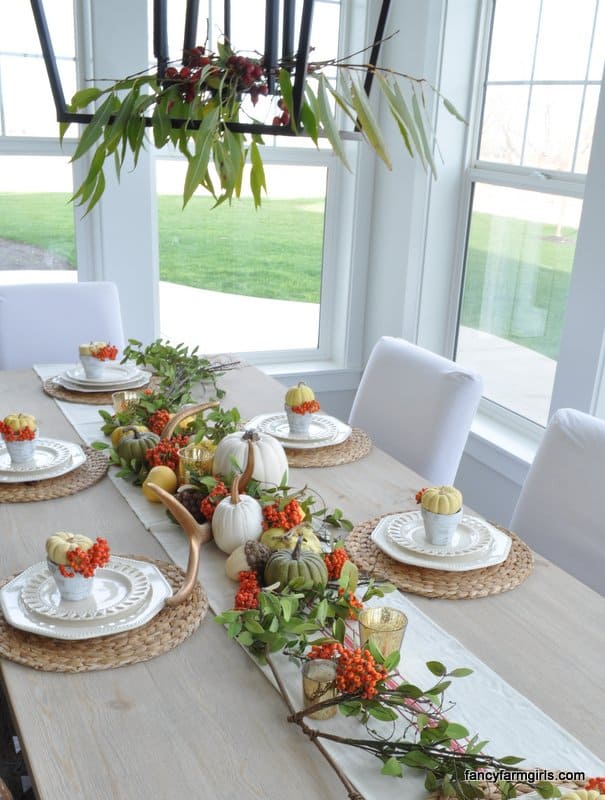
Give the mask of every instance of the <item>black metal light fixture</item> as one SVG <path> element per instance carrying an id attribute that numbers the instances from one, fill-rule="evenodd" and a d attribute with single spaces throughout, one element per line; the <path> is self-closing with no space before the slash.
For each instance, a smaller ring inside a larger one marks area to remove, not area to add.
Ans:
<path id="1" fill-rule="evenodd" d="M 280 93 L 275 81 L 279 67 L 284 66 L 294 73 L 293 96 L 293 112 L 295 120 L 299 120 L 303 101 L 309 54 L 312 19 L 315 0 L 302 0 L 298 43 L 295 51 L 294 44 L 296 0 L 265 0 L 265 39 L 262 60 L 267 76 L 268 94 Z M 68 109 L 59 73 L 42 0 L 30 0 L 59 123 L 89 123 L 94 115 L 84 112 L 73 112 Z M 168 0 L 154 0 L 153 29 L 154 55 L 157 61 L 157 75 L 160 82 L 164 77 L 169 59 L 167 30 Z M 391 0 L 382 0 L 364 84 L 365 91 L 369 96 L 373 77 L 372 67 L 377 64 Z M 182 64 L 187 65 L 190 52 L 195 46 L 199 9 L 199 0 L 187 0 L 185 24 L 184 28 Z M 233 123 L 227 125 L 235 132 L 265 135 L 297 135 L 289 125 L 267 125 L 259 123 Z M 226 40 L 230 41 L 231 27 L 231 0 L 224 0 L 223 32 Z M 185 125 L 196 127 L 200 124 L 194 120 L 172 119 L 173 128 Z M 145 122 L 149 127 L 152 123 L 151 117 L 146 117 Z M 281 20 L 281 56 L 280 51 L 280 16 Z"/>

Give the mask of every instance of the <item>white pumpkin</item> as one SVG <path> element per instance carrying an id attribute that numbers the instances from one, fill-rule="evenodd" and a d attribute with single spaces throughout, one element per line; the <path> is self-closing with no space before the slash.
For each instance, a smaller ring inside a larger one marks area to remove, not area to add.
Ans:
<path id="1" fill-rule="evenodd" d="M 263 522 L 262 507 L 256 499 L 248 495 L 239 495 L 239 487 L 240 475 L 236 475 L 233 480 L 230 496 L 225 498 L 216 506 L 212 519 L 212 533 L 217 545 L 223 552 L 230 554 L 246 541 L 259 539 L 262 532 Z"/>
<path id="2" fill-rule="evenodd" d="M 46 552 L 51 561 L 57 564 L 64 565 L 68 564 L 67 555 L 67 551 L 79 548 L 86 551 L 92 547 L 94 543 L 90 538 L 84 535 L 61 531 L 54 534 L 49 537 L 46 542 Z"/>
<path id="3" fill-rule="evenodd" d="M 229 480 L 235 469 L 233 462 L 234 460 L 245 473 L 248 462 L 248 451 L 252 450 L 254 462 L 252 478 L 264 484 L 275 485 L 280 485 L 283 479 L 288 480 L 288 464 L 286 455 L 283 447 L 278 440 L 268 434 L 252 430 L 243 432 L 238 432 L 225 436 L 219 443 L 215 452 L 213 462 L 213 473 Z"/>

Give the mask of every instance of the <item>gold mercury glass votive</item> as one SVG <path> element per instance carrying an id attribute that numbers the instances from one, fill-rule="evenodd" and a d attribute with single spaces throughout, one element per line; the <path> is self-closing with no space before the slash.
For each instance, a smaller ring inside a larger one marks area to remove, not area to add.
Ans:
<path id="1" fill-rule="evenodd" d="M 330 660 L 322 659 L 314 659 L 304 662 L 302 669 L 303 700 L 304 708 L 308 708 L 321 702 L 337 696 L 336 682 L 336 663 Z M 327 719 L 333 717 L 337 712 L 337 704 L 317 711 L 308 715 L 311 719 Z"/>
<path id="2" fill-rule="evenodd" d="M 408 620 L 404 613 L 396 609 L 388 607 L 367 608 L 361 611 L 358 618 L 360 643 L 362 650 L 370 638 L 382 655 L 386 657 L 391 653 L 400 649 Z"/>
<path id="3" fill-rule="evenodd" d="M 112 401 L 115 413 L 121 413 L 134 406 L 138 403 L 140 396 L 140 392 L 130 391 L 120 391 L 112 393 Z"/>
<path id="4" fill-rule="evenodd" d="M 178 475 L 180 484 L 190 482 L 192 475 L 199 477 L 212 474 L 212 467 L 214 454 L 216 447 L 213 443 L 207 440 L 202 440 L 202 442 L 190 444 L 178 451 L 179 460 Z"/>

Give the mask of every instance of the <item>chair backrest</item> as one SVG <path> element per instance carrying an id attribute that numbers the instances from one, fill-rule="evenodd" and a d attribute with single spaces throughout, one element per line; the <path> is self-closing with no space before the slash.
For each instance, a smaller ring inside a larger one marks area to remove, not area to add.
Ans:
<path id="1" fill-rule="evenodd" d="M 124 337 L 118 292 L 115 284 L 108 282 L 83 282 L 79 283 L 58 283 L 24 284 L 0 286 L 0 369 L 15 369 L 31 367 L 33 363 L 76 362 L 78 358 L 78 344 L 90 341 L 109 341 L 122 351 L 124 344 Z"/>
<path id="2" fill-rule="evenodd" d="M 449 360 L 401 339 L 385 336 L 380 339 L 373 349 L 358 388 L 349 419 L 350 424 L 367 430 L 376 445 L 418 473 L 430 483 L 438 485 L 448 485 L 453 483 L 473 419 L 481 397 L 483 384 L 481 377 Z"/>
<path id="3" fill-rule="evenodd" d="M 551 418 L 522 488 L 510 525 L 511 529 L 535 550 L 600 593 L 605 595 L 605 514 L 604 509 L 605 449 L 605 422 L 575 409 L 560 409 Z"/>

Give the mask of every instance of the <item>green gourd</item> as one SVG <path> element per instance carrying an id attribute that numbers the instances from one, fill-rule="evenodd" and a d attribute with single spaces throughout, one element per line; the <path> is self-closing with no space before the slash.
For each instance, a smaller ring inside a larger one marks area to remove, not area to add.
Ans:
<path id="1" fill-rule="evenodd" d="M 264 581 L 266 586 L 279 583 L 281 588 L 286 587 L 293 579 L 300 578 L 304 579 L 304 584 L 301 588 L 309 588 L 313 586 L 326 587 L 328 580 L 328 572 L 322 555 L 302 549 L 303 536 L 300 536 L 294 550 L 279 550 L 273 553 L 269 558 L 264 571 Z"/>
<path id="2" fill-rule="evenodd" d="M 126 429 L 117 446 L 116 451 L 118 455 L 136 469 L 141 469 L 145 464 L 145 453 L 159 443 L 160 437 L 150 431 L 140 431 L 134 427 Z"/>

